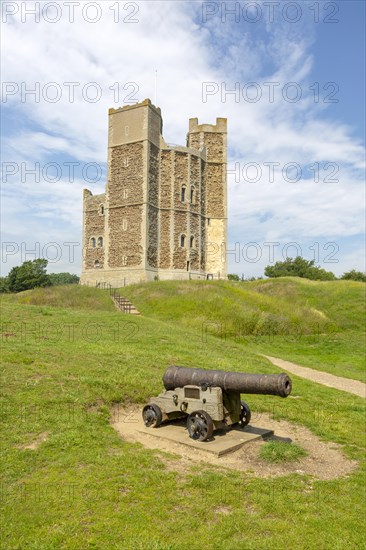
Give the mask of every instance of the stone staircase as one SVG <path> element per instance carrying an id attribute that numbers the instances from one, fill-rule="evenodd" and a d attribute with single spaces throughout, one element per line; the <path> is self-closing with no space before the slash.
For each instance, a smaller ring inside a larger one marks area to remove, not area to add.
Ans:
<path id="1" fill-rule="evenodd" d="M 96 283 L 96 287 L 104 290 L 108 290 L 109 293 L 117 309 L 125 313 L 133 315 L 140 315 L 140 313 L 134 305 L 126 298 L 120 295 L 115 288 L 113 288 L 109 283 L 100 282 Z"/>

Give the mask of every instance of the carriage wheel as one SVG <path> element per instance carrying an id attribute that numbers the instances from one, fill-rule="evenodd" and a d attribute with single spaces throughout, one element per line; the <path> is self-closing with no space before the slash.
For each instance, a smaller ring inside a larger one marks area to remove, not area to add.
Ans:
<path id="1" fill-rule="evenodd" d="M 201 441 L 205 441 L 212 437 L 214 427 L 213 422 L 210 416 L 206 412 L 201 410 L 202 411 L 195 411 L 190 414 L 187 419 L 187 427 L 189 435 L 192 439 Z"/>
<path id="2" fill-rule="evenodd" d="M 162 412 L 160 408 L 155 404 L 148 404 L 143 408 L 142 415 L 144 423 L 146 427 L 158 427 L 162 422 Z"/>

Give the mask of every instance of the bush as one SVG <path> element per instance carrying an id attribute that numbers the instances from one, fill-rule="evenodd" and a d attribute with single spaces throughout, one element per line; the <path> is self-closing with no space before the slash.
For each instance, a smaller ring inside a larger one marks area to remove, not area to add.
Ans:
<path id="1" fill-rule="evenodd" d="M 240 281 L 240 277 L 236 274 L 228 274 L 228 280 L 235 281 Z"/>
<path id="2" fill-rule="evenodd" d="M 78 284 L 79 282 L 79 278 L 77 275 L 68 273 L 66 272 L 62 272 L 64 273 L 55 273 L 49 274 L 50 283 L 52 286 L 56 286 L 70 284 Z"/>
<path id="3" fill-rule="evenodd" d="M 357 271 L 353 269 L 353 270 L 350 271 L 343 274 L 341 278 L 341 279 L 358 281 L 362 282 L 366 282 L 366 273 L 360 272 L 362 271 Z"/>
<path id="4" fill-rule="evenodd" d="M 37 287 L 43 287 L 48 286 L 51 284 L 49 276 L 46 272 L 48 261 L 44 259 L 35 259 L 37 260 L 23 262 L 22 266 L 17 266 L 11 269 L 8 276 L 9 288 L 10 292 L 19 292 Z"/>
<path id="5" fill-rule="evenodd" d="M 275 265 L 266 267 L 264 273 L 267 277 L 271 278 L 291 276 L 306 278 L 312 280 L 334 280 L 337 278 L 334 274 L 314 265 L 314 260 L 309 261 L 299 256 L 294 259 L 292 258 L 286 258 L 286 260 L 282 262 L 276 262 Z"/>
<path id="6" fill-rule="evenodd" d="M 0 277 L 0 293 L 6 293 L 10 292 L 9 287 L 9 282 L 8 277 Z"/>

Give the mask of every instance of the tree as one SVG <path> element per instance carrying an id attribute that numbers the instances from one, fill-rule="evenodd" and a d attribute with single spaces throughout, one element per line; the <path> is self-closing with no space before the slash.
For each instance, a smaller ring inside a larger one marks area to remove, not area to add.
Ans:
<path id="1" fill-rule="evenodd" d="M 291 276 L 311 279 L 312 280 L 335 280 L 336 278 L 334 274 L 314 265 L 314 260 L 307 260 L 299 256 L 294 259 L 292 258 L 286 258 L 286 260 L 282 262 L 277 262 L 272 266 L 266 266 L 264 273 L 268 277 L 273 278 Z"/>
<path id="2" fill-rule="evenodd" d="M 37 287 L 43 287 L 51 285 L 49 276 L 46 272 L 48 261 L 45 259 L 35 259 L 37 260 L 23 262 L 22 266 L 17 266 L 11 269 L 8 276 L 9 286 L 9 290 L 12 292 L 19 292 Z"/>
<path id="3" fill-rule="evenodd" d="M 362 282 L 366 282 L 366 273 L 360 272 L 362 271 L 357 271 L 353 269 L 348 272 L 344 273 L 341 277 L 341 279 L 358 281 Z"/>
<path id="4" fill-rule="evenodd" d="M 79 282 L 79 278 L 77 275 L 68 273 L 69 272 L 65 272 L 61 273 L 53 273 L 49 274 L 50 284 L 54 286 L 72 284 L 78 284 Z"/>
<path id="5" fill-rule="evenodd" d="M 240 281 L 240 277 L 236 274 L 228 274 L 228 280 L 235 281 Z"/>

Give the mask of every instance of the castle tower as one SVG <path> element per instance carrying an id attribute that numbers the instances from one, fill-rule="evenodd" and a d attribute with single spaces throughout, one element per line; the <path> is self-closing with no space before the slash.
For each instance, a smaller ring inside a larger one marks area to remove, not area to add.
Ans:
<path id="1" fill-rule="evenodd" d="M 107 282 L 116 287 L 155 279 L 170 279 L 205 278 L 211 273 L 215 278 L 226 278 L 225 253 L 221 246 L 226 244 L 227 229 L 226 176 L 226 119 L 217 119 L 216 125 L 198 125 L 198 119 L 191 119 L 187 139 L 187 147 L 173 146 L 166 144 L 162 136 L 162 123 L 161 112 L 148 99 L 138 104 L 109 110 L 108 159 L 108 175 L 105 194 L 95 195 L 84 189 L 83 229 L 83 264 L 81 284 L 95 284 L 99 282 Z"/>
<path id="2" fill-rule="evenodd" d="M 107 233 L 106 238 L 106 259 L 109 270 L 109 278 L 113 277 L 112 272 L 116 272 L 117 279 L 122 268 L 131 283 L 153 278 L 157 269 L 158 237 L 157 217 L 158 207 L 159 149 L 162 126 L 160 110 L 155 108 L 148 99 L 142 103 L 115 110 L 110 108 L 109 115 L 108 163 L 108 176 L 106 196 Z"/>
<path id="3" fill-rule="evenodd" d="M 188 146 L 200 149 L 205 148 L 206 158 L 204 175 L 206 230 L 206 272 L 211 274 L 215 277 L 226 278 L 227 274 L 226 254 L 227 240 L 227 118 L 216 118 L 216 125 L 204 124 L 199 125 L 197 117 L 189 120 L 189 132 L 187 136 Z"/>

